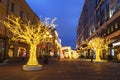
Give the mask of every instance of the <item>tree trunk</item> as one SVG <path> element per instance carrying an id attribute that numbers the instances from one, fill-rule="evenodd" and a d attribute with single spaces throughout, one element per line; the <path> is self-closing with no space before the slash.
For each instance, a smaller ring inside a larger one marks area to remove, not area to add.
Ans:
<path id="1" fill-rule="evenodd" d="M 100 49 L 96 49 L 95 52 L 96 56 L 95 61 L 99 62 L 100 60 L 101 62 L 100 55 Z"/>
<path id="2" fill-rule="evenodd" d="M 27 63 L 27 65 L 34 65 L 32 66 L 36 65 L 39 65 L 37 58 L 36 51 L 37 45 L 35 44 L 30 44 L 29 59 Z"/>

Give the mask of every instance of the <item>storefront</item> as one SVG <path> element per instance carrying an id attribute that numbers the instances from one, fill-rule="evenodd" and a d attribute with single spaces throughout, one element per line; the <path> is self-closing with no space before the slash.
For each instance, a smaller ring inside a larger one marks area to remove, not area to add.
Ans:
<path id="1" fill-rule="evenodd" d="M 25 44 L 27 43 L 16 42 L 12 41 L 14 42 L 10 42 L 9 45 L 8 52 L 8 56 L 12 58 L 13 57 L 27 57 L 29 54 L 28 55 L 29 51 L 29 45 Z"/>
<path id="2" fill-rule="evenodd" d="M 120 51 L 120 42 L 115 42 L 117 43 L 113 43 L 112 55 L 113 55 L 115 59 L 119 60 L 120 58 L 119 59 L 120 55 L 119 57 Z"/>

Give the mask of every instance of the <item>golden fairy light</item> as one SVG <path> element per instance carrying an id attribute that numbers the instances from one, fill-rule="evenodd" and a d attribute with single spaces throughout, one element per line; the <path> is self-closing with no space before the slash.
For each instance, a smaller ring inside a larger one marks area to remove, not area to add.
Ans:
<path id="1" fill-rule="evenodd" d="M 96 56 L 95 61 L 101 61 L 100 57 L 100 53 L 102 49 L 105 44 L 104 39 L 99 37 L 97 37 L 93 38 L 93 39 L 89 41 L 88 45 L 90 48 L 91 49 L 95 51 Z"/>
<path id="2" fill-rule="evenodd" d="M 51 21 L 52 22 L 47 22 L 50 20 L 47 18 L 44 23 L 40 22 L 36 23 L 38 24 L 33 24 L 29 21 L 27 21 L 23 22 L 20 17 L 16 17 L 12 15 L 13 16 L 8 16 L 7 20 L 5 21 L 0 21 L 0 22 L 4 24 L 7 29 L 9 29 L 9 31 L 11 31 L 13 36 L 12 39 L 12 40 L 17 41 L 23 42 L 29 44 L 30 46 L 29 54 L 29 58 L 27 64 L 23 66 L 23 69 L 26 70 L 37 70 L 36 68 L 38 68 L 38 70 L 41 69 L 42 69 L 42 65 L 39 65 L 38 60 L 37 62 L 37 57 L 36 52 L 37 46 L 43 38 L 45 38 L 44 34 L 48 33 L 49 31 L 50 33 L 50 28 L 57 26 L 54 24 L 54 22 L 56 19 L 56 18 Z M 39 67 L 36 67 L 37 66 Z"/>

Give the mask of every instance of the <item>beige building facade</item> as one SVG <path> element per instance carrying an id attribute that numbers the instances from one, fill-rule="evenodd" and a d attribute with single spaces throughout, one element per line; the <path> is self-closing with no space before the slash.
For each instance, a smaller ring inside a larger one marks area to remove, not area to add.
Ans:
<path id="1" fill-rule="evenodd" d="M 23 20 L 24 21 L 26 19 L 30 20 L 33 23 L 37 23 L 37 22 L 41 20 L 38 17 L 32 10 L 28 5 L 25 0 L 0 0 L 0 20 L 5 20 L 6 17 L 8 17 L 8 15 L 13 15 L 17 17 L 21 17 Z M 3 60 L 9 57 L 17 57 L 28 56 L 29 50 L 29 46 L 27 44 L 19 42 L 9 42 L 11 36 L 11 32 L 9 32 L 1 23 L 0 26 L 0 60 Z"/>
<path id="2" fill-rule="evenodd" d="M 107 51 L 103 51 L 101 54 L 101 55 L 104 60 L 106 56 L 111 55 L 115 57 L 113 58 L 116 58 L 120 51 L 120 0 L 85 0 L 84 6 L 80 17 L 79 20 L 79 22 L 77 30 L 77 34 L 76 47 L 77 49 L 82 51 L 82 53 L 89 57 L 89 50 L 84 50 L 86 47 L 87 46 L 86 41 L 90 41 L 92 39 L 96 37 L 101 37 L 107 40 L 109 40 L 112 42 L 108 45 L 108 49 Z"/>

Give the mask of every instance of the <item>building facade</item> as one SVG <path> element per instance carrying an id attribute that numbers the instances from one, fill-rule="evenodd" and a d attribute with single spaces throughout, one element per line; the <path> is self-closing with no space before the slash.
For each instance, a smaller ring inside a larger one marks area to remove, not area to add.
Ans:
<path id="1" fill-rule="evenodd" d="M 50 32 L 45 34 L 45 38 L 46 37 L 43 41 L 42 40 L 38 48 L 39 51 L 37 52 L 39 53 L 38 56 L 41 57 L 42 57 L 47 54 L 48 56 L 52 56 L 56 57 L 58 52 L 60 51 L 62 45 L 61 44 L 61 39 L 59 38 L 57 30 L 54 28 L 55 29 L 50 29 Z"/>
<path id="2" fill-rule="evenodd" d="M 8 17 L 8 15 L 13 15 L 17 17 L 21 17 L 23 20 L 24 21 L 26 19 L 30 20 L 33 23 L 37 23 L 39 20 L 40 22 L 40 20 L 37 15 L 33 12 L 26 2 L 25 0 L 18 0 L 20 1 L 16 0 L 0 0 L 0 20 L 5 20 L 6 17 Z M 11 32 L 9 32 L 1 23 L 0 26 L 0 60 L 3 60 L 8 57 L 21 57 L 23 54 L 28 54 L 29 52 L 29 46 L 27 44 L 19 42 L 8 42 L 10 37 L 11 37 Z M 24 55 L 26 56 L 28 55 Z"/>
<path id="3" fill-rule="evenodd" d="M 80 17 L 79 20 L 78 28 L 77 29 L 77 33 L 76 48 L 79 50 L 83 49 L 83 47 L 84 49 L 86 45 L 87 47 L 86 43 L 87 39 L 89 42 L 92 38 L 97 37 L 102 37 L 102 38 L 111 40 L 111 45 L 107 46 L 109 47 L 108 52 L 105 52 L 116 57 L 120 50 L 120 43 L 119 45 L 120 39 L 120 0 L 85 0 L 84 6 Z M 85 52 L 86 53 L 89 51 Z M 118 45 L 115 45 L 116 44 Z M 115 46 L 112 46 L 113 45 Z"/>

